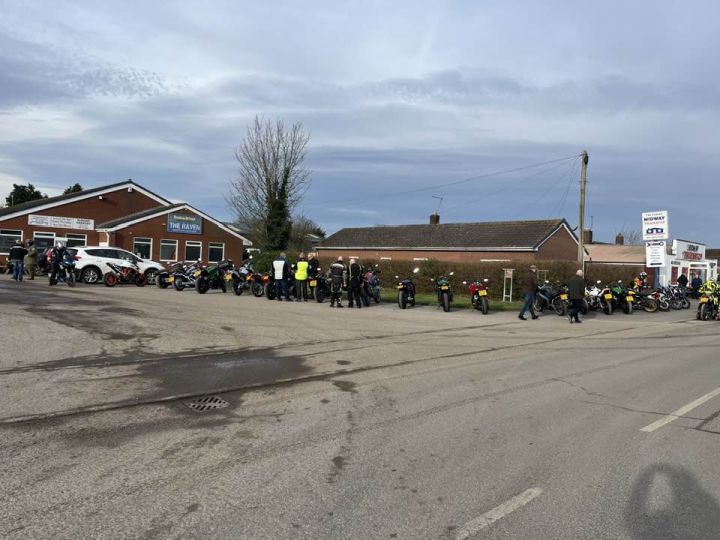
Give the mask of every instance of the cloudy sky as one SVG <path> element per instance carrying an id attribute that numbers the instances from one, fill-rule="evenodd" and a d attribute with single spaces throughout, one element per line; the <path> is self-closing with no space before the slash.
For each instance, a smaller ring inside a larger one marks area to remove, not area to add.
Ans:
<path id="1" fill-rule="evenodd" d="M 443 222 L 562 217 L 577 225 L 579 174 L 576 159 L 496 176 L 488 174 L 578 155 L 585 147 L 590 154 L 587 216 L 592 216 L 597 239 L 609 241 L 620 228 L 638 228 L 642 210 L 671 210 L 671 235 L 720 246 L 720 228 L 715 226 L 720 189 L 718 148 L 720 140 L 720 34 L 716 29 L 720 10 L 714 2 L 450 2 L 432 1 L 382 2 L 203 2 L 159 1 L 87 2 L 4 0 L 0 3 L 0 193 L 7 193 L 13 182 L 31 182 L 53 195 L 76 181 L 87 187 L 131 179 L 169 198 L 186 200 L 218 218 L 232 217 L 222 196 L 236 170 L 233 151 L 255 115 L 302 122 L 312 135 L 307 164 L 314 180 L 301 209 L 331 232 L 344 226 L 425 222 L 441 196 Z M 456 182 L 453 186 L 425 190 L 421 188 Z"/>

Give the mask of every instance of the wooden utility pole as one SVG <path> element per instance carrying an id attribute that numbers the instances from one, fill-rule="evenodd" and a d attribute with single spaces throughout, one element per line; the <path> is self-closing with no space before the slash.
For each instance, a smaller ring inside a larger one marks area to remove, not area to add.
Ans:
<path id="1" fill-rule="evenodd" d="M 579 233 L 578 256 L 578 260 L 582 268 L 584 268 L 584 228 L 585 210 L 586 188 L 586 179 L 587 165 L 589 160 L 587 151 L 583 149 L 582 156 L 581 178 L 580 191 L 579 218 Z"/>

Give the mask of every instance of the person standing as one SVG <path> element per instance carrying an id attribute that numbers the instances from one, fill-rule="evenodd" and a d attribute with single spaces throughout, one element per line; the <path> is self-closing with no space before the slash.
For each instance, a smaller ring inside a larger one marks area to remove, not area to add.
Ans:
<path id="1" fill-rule="evenodd" d="M 308 300 L 308 290 L 307 285 L 309 264 L 305 257 L 305 254 L 301 252 L 295 266 L 296 266 L 295 277 L 296 299 L 297 302 L 306 301 Z"/>
<path id="2" fill-rule="evenodd" d="M 336 262 L 332 264 L 329 271 L 331 282 L 331 301 L 330 306 L 334 307 L 337 301 L 337 307 L 342 308 L 341 300 L 342 296 L 342 289 L 346 279 L 347 271 L 346 267 L 343 262 L 343 257 L 339 256 Z"/>
<path id="3" fill-rule="evenodd" d="M 699 291 L 702 285 L 702 279 L 700 276 L 700 272 L 697 272 L 692 280 L 691 284 L 693 291 L 693 298 L 697 300 L 698 298 L 699 300 Z"/>
<path id="4" fill-rule="evenodd" d="M 579 314 L 583 307 L 583 303 L 585 288 L 584 274 L 582 269 L 579 269 L 574 276 L 567 280 L 568 294 L 571 306 L 568 316 L 570 323 L 579 323 L 583 322 L 579 318 Z"/>
<path id="5" fill-rule="evenodd" d="M 49 285 L 57 285 L 57 275 L 60 270 L 60 263 L 62 262 L 67 251 L 64 243 L 58 240 L 50 253 L 50 265 L 51 271 L 49 279 Z"/>
<path id="6" fill-rule="evenodd" d="M 308 275 L 310 280 L 316 280 L 319 273 L 319 262 L 314 253 L 310 253 L 308 260 Z M 315 299 L 315 287 L 310 286 L 309 289 L 309 295 L 311 299 Z"/>
<path id="7" fill-rule="evenodd" d="M 288 301 L 290 300 L 288 279 L 290 270 L 290 264 L 284 252 L 282 252 L 278 258 L 273 261 L 273 268 L 275 281 L 276 299 L 281 302 L 283 293 Z"/>
<path id="8" fill-rule="evenodd" d="M 24 264 L 27 269 L 30 276 L 28 280 L 34 280 L 37 266 L 38 262 L 38 256 L 37 249 L 35 245 L 33 240 L 27 240 L 27 253 L 24 259 Z"/>
<path id="9" fill-rule="evenodd" d="M 525 312 L 529 309 L 533 320 L 538 318 L 534 310 L 533 304 L 538 287 L 537 276 L 537 268 L 535 265 L 531 265 L 529 271 L 524 274 L 521 283 L 524 295 L 524 303 L 517 318 L 523 320 L 527 320 L 524 316 Z"/>
<path id="10" fill-rule="evenodd" d="M 27 251 L 23 245 L 21 240 L 17 240 L 8 255 L 8 259 L 11 263 L 13 268 L 13 279 L 17 282 L 23 282 L 24 264 L 24 258 L 27 253 Z"/>
<path id="11" fill-rule="evenodd" d="M 681 299 L 685 300 L 687 292 L 688 278 L 684 273 L 681 273 L 677 280 L 678 287 Z"/>
<path id="12" fill-rule="evenodd" d="M 348 270 L 348 302 L 349 308 L 352 308 L 355 301 L 357 303 L 357 307 L 359 310 L 362 306 L 361 297 L 362 275 L 362 267 L 357 263 L 355 259 L 350 259 L 350 264 Z"/>

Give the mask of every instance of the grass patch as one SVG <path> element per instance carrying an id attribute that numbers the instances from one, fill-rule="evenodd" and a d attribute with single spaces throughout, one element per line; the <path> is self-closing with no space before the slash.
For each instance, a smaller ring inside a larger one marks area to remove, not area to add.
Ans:
<path id="1" fill-rule="evenodd" d="M 523 303 L 519 301 L 509 302 L 504 302 L 496 300 L 490 300 L 490 311 L 519 311 Z M 472 307 L 469 293 L 463 294 L 459 294 L 455 291 L 452 307 L 457 308 L 469 309 Z M 416 293 L 416 304 L 434 306 L 438 305 L 437 296 L 432 293 Z M 397 303 L 397 294 L 395 290 L 389 289 L 382 290 L 382 301 L 386 303 Z"/>

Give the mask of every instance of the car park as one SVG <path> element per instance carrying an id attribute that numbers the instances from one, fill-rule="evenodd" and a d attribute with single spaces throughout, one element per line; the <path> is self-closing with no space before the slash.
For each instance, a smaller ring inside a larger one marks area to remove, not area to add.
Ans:
<path id="1" fill-rule="evenodd" d="M 141 273 L 145 275 L 149 282 L 154 282 L 154 273 L 165 269 L 159 262 L 142 259 L 130 252 L 120 248 L 97 246 L 69 247 L 69 251 L 76 257 L 76 270 L 79 280 L 87 284 L 101 283 L 105 274 L 112 271 L 108 263 L 117 264 L 124 260 L 129 261 L 138 266 Z"/>

